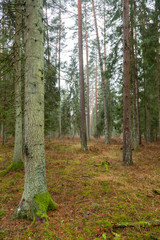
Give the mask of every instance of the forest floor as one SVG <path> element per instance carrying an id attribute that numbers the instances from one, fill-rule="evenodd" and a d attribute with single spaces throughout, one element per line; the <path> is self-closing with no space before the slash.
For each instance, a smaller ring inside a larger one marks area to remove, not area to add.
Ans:
<path id="1" fill-rule="evenodd" d="M 136 151 L 133 151 L 133 157 L 134 165 L 129 167 L 122 166 L 122 144 L 121 139 L 113 138 L 110 145 L 106 145 L 103 139 L 93 139 L 88 142 L 88 151 L 83 152 L 80 148 L 80 138 L 62 138 L 61 140 L 55 139 L 51 142 L 46 141 L 46 161 L 48 190 L 54 200 L 58 205 L 57 210 L 48 212 L 49 225 L 40 221 L 32 222 L 25 220 L 11 220 L 11 216 L 14 210 L 17 206 L 22 196 L 24 183 L 24 171 L 16 172 L 12 171 L 0 178 L 0 239 L 12 239 L 19 240 L 24 239 L 39 240 L 43 239 L 50 240 L 91 240 L 130 239 L 128 240 L 140 239 L 145 240 L 160 239 L 160 142 L 155 143 L 145 144 Z M 11 140 L 4 146 L 0 146 L 0 171 L 5 170 L 10 164 L 12 160 L 13 150 L 13 141 Z"/>

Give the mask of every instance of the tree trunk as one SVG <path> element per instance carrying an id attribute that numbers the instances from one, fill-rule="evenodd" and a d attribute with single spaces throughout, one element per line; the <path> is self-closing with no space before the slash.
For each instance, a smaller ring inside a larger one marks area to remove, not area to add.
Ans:
<path id="1" fill-rule="evenodd" d="M 87 75 L 87 136 L 89 141 L 90 139 L 90 109 L 89 94 L 89 73 L 88 58 L 88 41 L 87 26 L 87 15 L 86 4 L 85 6 L 85 33 L 86 49 L 86 59 Z"/>
<path id="2" fill-rule="evenodd" d="M 134 40 L 134 9 L 133 0 L 131 3 L 131 36 L 131 69 L 131 77 L 132 81 L 133 97 L 132 101 L 133 107 L 133 136 L 134 146 L 134 150 L 137 150 L 138 146 L 138 125 L 137 108 L 137 97 L 138 97 L 136 93 L 136 80 L 137 76 L 136 69 L 134 46 L 135 45 Z"/>
<path id="3" fill-rule="evenodd" d="M 2 145 L 3 145 L 7 142 L 6 129 L 6 77 L 4 72 L 2 70 L 2 86 L 3 84 L 2 99 L 3 105 L 2 110 L 3 108 L 2 115 L 2 127 L 3 125 L 2 130 Z M 5 37 L 5 35 L 4 28 L 5 30 L 4 14 L 4 7 L 3 7 L 2 14 L 2 53 L 6 54 L 5 53 L 5 39 L 6 41 Z M 4 6 L 4 0 L 3 1 L 3 6 Z"/>
<path id="4" fill-rule="evenodd" d="M 97 96 L 97 55 L 96 58 L 96 65 L 95 80 L 95 136 L 97 139 L 98 135 L 97 129 L 98 119 L 98 111 Z"/>
<path id="5" fill-rule="evenodd" d="M 157 41 L 156 46 L 156 53 L 157 69 L 157 76 L 158 82 L 157 80 L 158 84 L 158 103 L 159 117 L 159 121 L 158 134 L 160 137 L 160 66 L 159 51 L 160 44 L 159 43 L 159 15 L 158 11 L 160 11 L 160 9 L 158 9 L 158 4 L 160 5 L 158 2 L 158 0 L 155 0 L 155 11 L 156 21 L 155 19 L 156 23 L 156 43 Z"/>
<path id="6" fill-rule="evenodd" d="M 106 79 L 106 93 L 107 103 L 108 115 L 107 113 L 108 121 L 107 119 L 108 125 L 108 131 L 109 139 L 111 138 L 112 132 L 112 126 L 111 115 L 111 111 L 110 107 L 111 109 L 110 103 L 111 99 L 109 98 L 111 97 L 110 90 L 110 79 L 108 79 L 110 78 Z M 104 71 L 106 74 L 107 68 L 107 61 L 106 46 L 106 5 L 106 1 L 104 0 Z"/>
<path id="7" fill-rule="evenodd" d="M 80 91 L 80 107 L 81 125 L 81 149 L 83 150 L 87 150 L 87 143 L 86 130 L 86 126 L 85 109 L 85 105 L 84 88 L 84 81 L 83 64 L 83 54 L 82 37 L 82 13 L 81 4 L 81 0 L 78 0 L 78 37 L 79 55 L 79 73 Z"/>
<path id="8" fill-rule="evenodd" d="M 50 74 L 51 68 L 50 56 L 50 52 L 49 45 L 50 47 L 49 42 L 49 36 L 48 21 L 48 10 L 47 12 L 48 8 L 47 10 L 48 6 L 47 1 L 46 2 L 46 34 L 47 48 L 48 52 L 47 50 L 47 65 L 48 71 Z M 50 124 L 49 128 L 48 139 L 50 143 L 52 139 L 52 129 Z M 51 110 L 49 114 L 50 116 L 51 114 Z"/>
<path id="9" fill-rule="evenodd" d="M 92 0 L 92 5 L 94 17 L 95 26 L 96 34 L 97 39 L 98 51 L 100 66 L 101 74 L 102 83 L 103 97 L 104 111 L 104 115 L 105 131 L 105 142 L 108 144 L 110 140 L 109 139 L 108 122 L 108 110 L 107 103 L 106 90 L 106 86 L 103 70 L 103 64 L 101 55 L 100 46 L 98 30 L 97 24 L 96 13 L 95 15 L 94 1 Z"/>
<path id="10" fill-rule="evenodd" d="M 136 27 L 135 25 L 134 34 L 134 42 L 135 40 L 134 48 L 135 54 L 134 52 L 135 56 L 134 54 L 135 58 L 135 74 L 136 72 L 135 81 L 136 97 L 137 95 L 136 99 L 137 111 L 137 126 L 138 130 L 137 128 L 138 134 L 138 144 L 141 145 L 142 143 L 141 130 L 140 115 L 139 99 L 139 92 L 138 83 L 137 68 L 137 45 L 136 47 L 137 41 L 137 34 Z M 136 24 L 136 4 L 135 0 L 134 1 L 134 21 Z"/>
<path id="11" fill-rule="evenodd" d="M 22 94 L 22 88 L 21 69 L 21 40 L 22 20 L 22 9 L 21 2 L 22 1 L 18 0 L 16 2 L 16 19 L 15 36 L 14 51 L 15 56 L 14 60 L 15 62 L 14 66 L 15 78 L 15 133 L 14 152 L 12 164 L 19 165 L 23 165 L 22 156 L 23 143 L 22 136 L 22 98 L 21 100 Z"/>
<path id="12" fill-rule="evenodd" d="M 60 0 L 59 15 L 59 64 L 58 62 L 59 70 L 58 82 L 59 94 L 60 98 L 59 101 L 59 138 L 61 138 L 61 84 L 60 80 L 61 76 L 61 0 Z"/>
<path id="13" fill-rule="evenodd" d="M 129 0 L 123 0 L 123 59 L 124 57 L 123 62 L 123 88 L 123 165 L 131 165 L 133 164 L 132 159 L 131 142 L 131 138 L 130 119 L 130 55 L 129 36 Z"/>
<path id="14" fill-rule="evenodd" d="M 46 179 L 45 161 L 44 138 L 44 42 L 43 31 L 44 33 L 43 24 L 43 0 L 39 0 L 35 1 L 31 0 L 26 0 L 25 35 L 25 106 L 25 177 L 24 192 L 18 207 L 15 211 L 15 217 L 21 218 L 34 219 L 35 216 L 46 217 L 46 212 L 50 209 L 55 209 L 56 205 L 52 200 L 47 190 Z"/>

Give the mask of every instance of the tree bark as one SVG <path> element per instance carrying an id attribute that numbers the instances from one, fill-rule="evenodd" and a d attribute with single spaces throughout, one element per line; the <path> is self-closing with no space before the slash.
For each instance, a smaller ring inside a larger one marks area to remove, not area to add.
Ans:
<path id="1" fill-rule="evenodd" d="M 81 125 L 81 149 L 83 150 L 87 150 L 87 143 L 86 130 L 86 126 L 85 109 L 85 105 L 84 88 L 84 81 L 83 64 L 83 53 L 82 36 L 82 13 L 81 4 L 81 0 L 78 0 L 78 37 L 79 55 L 79 73 L 80 91 L 80 107 Z"/>
<path id="2" fill-rule="evenodd" d="M 101 54 L 99 38 L 97 23 L 96 14 L 95 15 L 94 1 L 92 0 L 92 6 L 94 17 L 95 26 L 97 42 L 98 47 L 98 51 L 100 66 L 101 75 L 102 83 L 103 98 L 104 110 L 104 114 L 105 136 L 105 142 L 108 144 L 110 140 L 109 139 L 108 122 L 108 108 L 107 103 L 106 90 L 106 86 L 105 79 L 103 71 L 103 64 Z"/>
<path id="3" fill-rule="evenodd" d="M 135 43 L 134 42 L 134 3 L 132 0 L 131 5 L 131 38 L 131 71 L 132 86 L 133 94 L 132 102 L 133 108 L 133 136 L 134 146 L 134 150 L 137 150 L 138 146 L 138 124 L 137 107 L 137 98 L 136 83 L 137 78 L 136 67 L 135 55 L 134 48 Z"/>
<path id="4" fill-rule="evenodd" d="M 6 77 L 4 72 L 2 70 L 2 83 L 3 87 L 2 96 L 3 107 L 1 108 L 3 108 L 2 117 L 2 145 L 3 145 L 7 142 L 6 129 Z M 5 28 L 4 11 L 4 7 L 3 7 L 2 12 L 2 53 L 6 54 L 4 53 L 5 45 L 5 34 L 4 30 Z M 4 6 L 4 0 L 3 1 L 3 6 Z"/>
<path id="5" fill-rule="evenodd" d="M 123 0 L 123 165 L 132 165 L 133 163 L 132 159 L 131 142 L 130 115 L 130 55 L 129 36 L 129 0 Z"/>
<path id="6" fill-rule="evenodd" d="M 158 10 L 160 11 L 160 9 L 158 9 L 158 4 L 159 4 L 160 7 L 160 4 L 158 2 L 158 0 L 155 0 L 155 12 L 156 20 L 155 18 L 156 26 L 156 55 L 157 69 L 158 89 L 158 102 L 159 118 L 158 134 L 160 137 L 160 65 L 159 50 L 160 45 L 159 42 L 159 15 Z"/>
<path id="7" fill-rule="evenodd" d="M 26 3 L 25 26 L 25 95 L 25 166 L 25 176 L 24 191 L 20 202 L 17 209 L 15 211 L 14 215 L 19 218 L 35 219 L 35 216 L 46 217 L 46 212 L 50 209 L 55 209 L 56 205 L 52 200 L 47 190 L 46 178 L 45 161 L 44 138 L 44 42 L 43 15 L 43 0 L 27 0 Z"/>
<path id="8" fill-rule="evenodd" d="M 87 24 L 87 15 L 86 4 L 85 6 L 85 33 L 86 49 L 86 60 L 87 76 L 87 136 L 89 141 L 90 139 L 90 108 L 89 93 L 89 73 L 88 58 L 88 39 Z"/>
<path id="9" fill-rule="evenodd" d="M 95 80 L 95 136 L 97 139 L 98 135 L 97 129 L 98 119 L 98 111 L 97 96 L 97 55 L 96 58 L 96 65 Z"/>
<path id="10" fill-rule="evenodd" d="M 137 69 L 137 33 L 136 26 L 135 24 L 134 33 L 134 43 L 135 41 L 134 48 L 135 64 L 135 71 L 136 75 L 135 76 L 135 83 L 136 97 L 137 113 L 137 124 L 138 140 L 138 144 L 141 145 L 142 143 L 141 128 L 140 117 L 141 119 L 140 114 L 139 97 L 139 86 L 138 82 Z M 134 23 L 136 23 L 136 4 L 135 0 L 134 1 Z"/>
<path id="11" fill-rule="evenodd" d="M 59 102 L 59 138 L 61 138 L 61 81 L 60 83 L 61 75 L 61 0 L 60 0 L 59 15 L 59 59 L 58 68 L 59 66 L 58 73 L 59 73 L 58 80 L 59 96 L 60 97 Z"/>
<path id="12" fill-rule="evenodd" d="M 15 133 L 14 152 L 13 159 L 12 163 L 18 165 L 23 165 L 22 156 L 23 143 L 22 136 L 22 89 L 21 69 L 21 41 L 22 21 L 22 13 L 21 2 L 20 0 L 16 0 L 16 18 L 15 37 L 15 41 L 14 46 L 15 56 L 14 60 L 15 62 L 14 66 L 15 80 Z"/>

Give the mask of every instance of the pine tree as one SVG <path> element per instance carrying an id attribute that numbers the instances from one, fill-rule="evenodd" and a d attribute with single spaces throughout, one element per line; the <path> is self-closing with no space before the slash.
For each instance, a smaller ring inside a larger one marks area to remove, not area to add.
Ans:
<path id="1" fill-rule="evenodd" d="M 133 164 L 132 160 L 131 141 L 131 137 L 130 133 L 131 129 L 130 122 L 130 76 L 130 55 L 129 36 L 129 0 L 123 0 L 123 52 L 124 56 L 123 63 L 123 76 L 124 80 L 123 91 L 123 165 L 131 165 Z"/>
<path id="2" fill-rule="evenodd" d="M 85 109 L 85 105 L 84 88 L 84 80 L 83 63 L 83 54 L 82 37 L 82 15 L 81 0 L 78 0 L 78 37 L 79 55 L 79 73 L 80 97 L 80 105 L 81 123 L 81 146 L 82 150 L 87 150 L 87 143 L 86 130 L 86 126 Z"/>

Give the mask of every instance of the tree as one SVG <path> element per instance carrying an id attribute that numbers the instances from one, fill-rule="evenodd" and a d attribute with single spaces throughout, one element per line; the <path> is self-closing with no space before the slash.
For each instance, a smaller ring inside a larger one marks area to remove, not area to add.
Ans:
<path id="1" fill-rule="evenodd" d="M 130 55 L 129 36 L 129 0 L 123 0 L 123 55 L 123 79 L 123 106 L 123 164 L 126 165 L 131 165 L 133 164 L 132 160 L 131 141 L 131 136 L 130 131 L 131 133 L 130 122 Z"/>
<path id="2" fill-rule="evenodd" d="M 15 62 L 14 67 L 15 77 L 14 81 L 15 79 L 15 137 L 14 148 L 13 163 L 13 167 L 23 166 L 22 155 L 22 98 L 21 100 L 22 94 L 22 88 L 21 69 L 21 42 L 22 22 L 22 9 L 21 2 L 20 0 L 16 0 L 16 17 L 15 36 L 15 41 L 14 46 L 15 56 L 14 60 Z"/>
<path id="3" fill-rule="evenodd" d="M 89 94 L 89 72 L 88 57 L 88 36 L 87 21 L 87 15 L 86 2 L 85 4 L 85 34 L 86 50 L 86 66 L 87 70 L 86 68 L 87 72 L 86 70 L 87 80 L 87 135 L 89 141 L 90 139 L 90 109 Z"/>
<path id="4" fill-rule="evenodd" d="M 59 2 L 59 40 L 58 38 L 59 46 L 59 56 L 58 69 L 59 67 L 58 72 L 59 76 L 58 77 L 58 81 L 59 93 L 60 97 L 59 104 L 59 138 L 61 138 L 61 81 L 60 83 L 61 77 L 61 23 L 62 25 L 61 20 L 61 0 Z"/>
<path id="5" fill-rule="evenodd" d="M 27 0 L 26 3 L 25 32 L 25 101 L 25 178 L 24 191 L 20 202 L 17 209 L 15 211 L 15 216 L 19 218 L 23 218 L 32 219 L 37 215 L 42 217 L 46 215 L 46 212 L 50 209 L 55 209 L 56 205 L 51 198 L 47 190 L 46 179 L 45 161 L 44 138 L 44 50 L 43 23 L 43 0 L 39 0 L 35 1 L 31 0 Z"/>
<path id="6" fill-rule="evenodd" d="M 159 50 L 160 46 L 159 39 L 159 22 L 160 8 L 160 4 L 158 0 L 155 0 L 155 22 L 156 38 L 156 53 L 157 69 L 158 89 L 158 109 L 159 113 L 158 130 L 159 130 L 158 134 L 160 137 L 160 65 Z"/>
<path id="7" fill-rule="evenodd" d="M 81 124 L 81 146 L 82 150 L 87 150 L 87 145 L 86 128 L 85 109 L 85 105 L 84 90 L 84 81 L 83 64 L 83 54 L 82 37 L 82 13 L 81 4 L 81 0 L 78 0 L 78 38 L 79 56 L 79 73 L 80 91 L 80 106 Z"/>
<path id="8" fill-rule="evenodd" d="M 104 112 L 104 117 L 105 127 L 104 125 L 105 131 L 105 142 L 108 143 L 109 143 L 109 139 L 108 122 L 108 110 L 107 103 L 106 90 L 105 77 L 104 79 L 103 65 L 101 53 L 100 46 L 99 36 L 98 31 L 96 15 L 95 11 L 94 2 L 93 0 L 92 1 L 92 5 L 94 17 L 95 27 L 96 32 L 97 42 L 98 51 L 99 59 L 101 74 L 102 84 L 103 96 Z"/>

